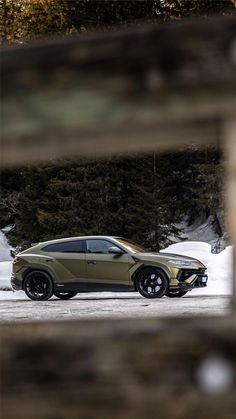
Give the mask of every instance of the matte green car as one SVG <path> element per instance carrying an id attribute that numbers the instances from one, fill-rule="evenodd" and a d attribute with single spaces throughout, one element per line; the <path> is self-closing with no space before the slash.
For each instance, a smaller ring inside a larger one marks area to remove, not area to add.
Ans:
<path id="1" fill-rule="evenodd" d="M 107 236 L 90 236 L 86 237 L 75 237 L 42 242 L 22 252 L 15 257 L 13 264 L 13 271 L 11 279 L 12 289 L 17 290 L 24 290 L 28 297 L 33 300 L 47 300 L 53 295 L 62 299 L 68 299 L 82 292 L 109 291 L 125 291 L 136 290 L 143 296 L 147 298 L 159 298 L 165 295 L 169 297 L 180 297 L 196 287 L 203 287 L 207 285 L 206 267 L 198 260 L 188 257 L 171 254 L 146 252 L 142 247 L 126 239 Z"/>

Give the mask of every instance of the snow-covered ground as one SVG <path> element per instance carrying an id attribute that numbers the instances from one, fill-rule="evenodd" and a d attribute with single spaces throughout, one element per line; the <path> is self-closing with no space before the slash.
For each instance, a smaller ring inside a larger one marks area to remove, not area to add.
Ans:
<path id="1" fill-rule="evenodd" d="M 232 291 L 232 246 L 228 247 L 219 254 L 215 254 L 211 253 L 211 245 L 205 242 L 193 241 L 186 241 L 174 244 L 162 251 L 165 252 L 194 257 L 202 262 L 206 265 L 208 271 L 209 279 L 207 288 L 197 289 L 192 291 L 192 294 L 197 295 L 229 295 Z M 6 289 L 10 289 L 10 279 L 12 267 L 12 259 L 10 255 L 10 247 L 3 233 L 0 231 L 0 290 Z M 0 292 L 0 299 L 25 297 L 25 293 Z M 110 295 L 115 296 L 115 293 L 106 293 L 106 297 Z"/>

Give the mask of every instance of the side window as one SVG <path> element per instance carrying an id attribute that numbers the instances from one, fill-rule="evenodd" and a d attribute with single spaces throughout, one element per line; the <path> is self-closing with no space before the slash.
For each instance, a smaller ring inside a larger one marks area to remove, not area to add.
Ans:
<path id="1" fill-rule="evenodd" d="M 112 245 L 112 243 L 108 241 L 104 240 L 94 239 L 95 240 L 90 239 L 92 240 L 87 240 L 87 252 L 90 253 L 97 253 L 108 254 L 108 250 Z"/>
<path id="2" fill-rule="evenodd" d="M 81 240 L 73 240 L 75 241 L 71 241 L 56 243 L 49 245 L 45 246 L 42 250 L 42 251 L 47 252 L 55 252 L 74 253 L 85 253 L 85 241 Z"/>

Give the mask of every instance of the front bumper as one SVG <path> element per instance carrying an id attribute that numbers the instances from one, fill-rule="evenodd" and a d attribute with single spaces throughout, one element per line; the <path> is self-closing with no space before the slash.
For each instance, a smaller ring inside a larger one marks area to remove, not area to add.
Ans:
<path id="1" fill-rule="evenodd" d="M 12 274 L 11 277 L 11 283 L 12 289 L 16 291 L 21 290 L 22 290 L 22 281 Z"/>
<path id="2" fill-rule="evenodd" d="M 181 270 L 178 275 L 178 284 L 174 284 L 169 286 L 170 290 L 171 290 L 180 291 L 178 290 L 186 291 L 190 291 L 195 288 L 199 288 L 206 287 L 207 285 L 208 279 L 208 275 L 205 273 L 206 269 L 199 269 L 194 271 L 194 270 L 190 271 L 186 270 Z"/>

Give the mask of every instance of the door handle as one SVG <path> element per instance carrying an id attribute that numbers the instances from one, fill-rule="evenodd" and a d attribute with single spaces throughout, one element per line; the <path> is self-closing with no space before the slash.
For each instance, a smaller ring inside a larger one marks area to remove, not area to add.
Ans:
<path id="1" fill-rule="evenodd" d="M 87 264 L 91 264 L 95 265 L 96 263 L 96 261 L 95 261 L 89 260 L 91 261 L 87 261 Z"/>

